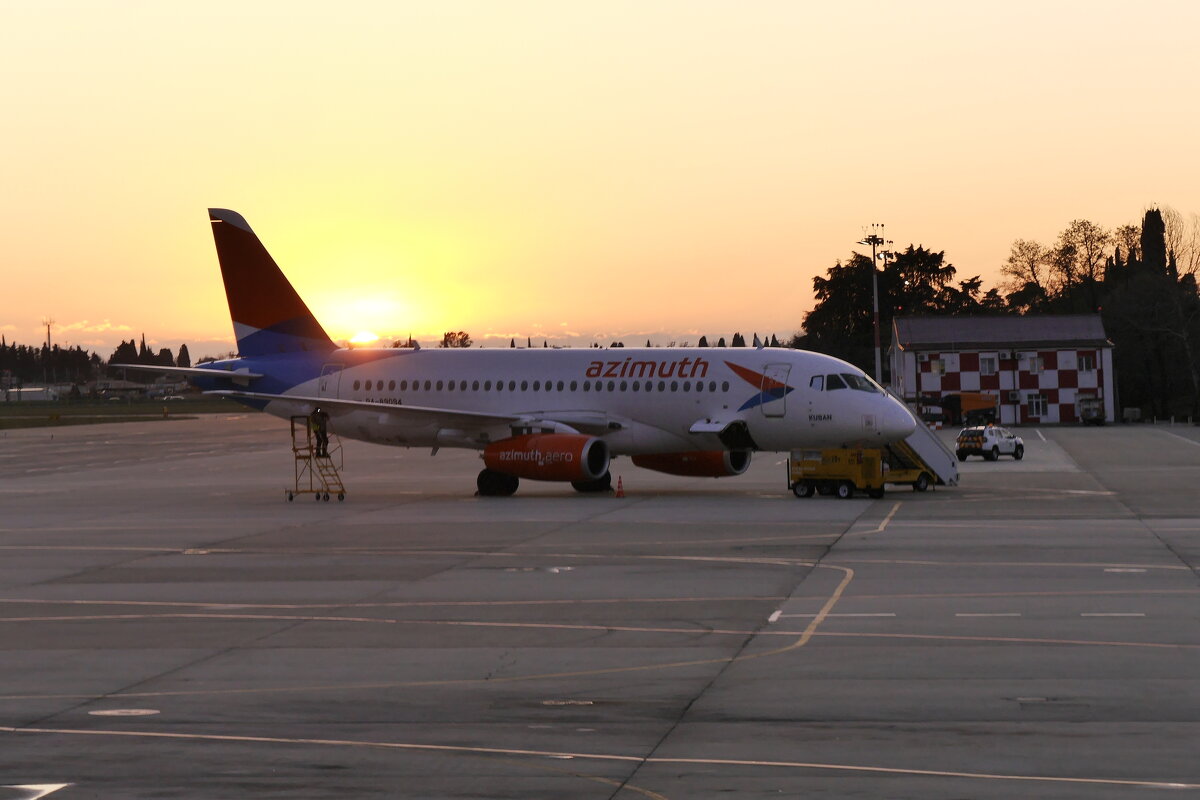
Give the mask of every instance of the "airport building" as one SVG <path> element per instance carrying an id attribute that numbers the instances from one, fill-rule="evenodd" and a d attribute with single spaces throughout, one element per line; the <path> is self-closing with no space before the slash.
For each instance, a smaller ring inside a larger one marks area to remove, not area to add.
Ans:
<path id="1" fill-rule="evenodd" d="M 937 404 L 950 395 L 967 392 L 997 395 L 1000 424 L 1079 423 L 1083 409 L 1102 406 L 1105 421 L 1113 422 L 1117 416 L 1111 342 L 1107 338 L 1099 315 L 1085 315 L 898 317 L 893 320 L 892 342 L 889 353 L 893 389 L 911 404 Z"/>

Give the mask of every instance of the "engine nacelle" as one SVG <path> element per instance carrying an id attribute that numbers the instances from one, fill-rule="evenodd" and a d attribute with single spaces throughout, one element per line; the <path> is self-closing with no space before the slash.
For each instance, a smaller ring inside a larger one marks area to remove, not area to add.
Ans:
<path id="1" fill-rule="evenodd" d="M 489 445 L 484 449 L 483 460 L 488 469 L 517 477 L 549 481 L 591 481 L 602 477 L 608 470 L 610 458 L 607 444 L 599 438 L 580 434 L 526 434 L 500 440 Z"/>
<path id="2" fill-rule="evenodd" d="M 750 463 L 752 453 L 748 450 L 734 450 L 730 451 L 703 451 L 640 455 L 633 456 L 632 461 L 637 466 L 674 475 L 693 477 L 721 477 L 739 475 L 746 471 Z"/>

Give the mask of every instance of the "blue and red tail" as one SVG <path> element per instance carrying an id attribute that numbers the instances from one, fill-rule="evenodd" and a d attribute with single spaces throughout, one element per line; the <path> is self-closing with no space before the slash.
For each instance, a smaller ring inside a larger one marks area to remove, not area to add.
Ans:
<path id="1" fill-rule="evenodd" d="M 337 348 L 279 268 L 241 214 L 225 209 L 208 209 L 239 353 L 243 357 L 302 352 L 328 352 Z"/>

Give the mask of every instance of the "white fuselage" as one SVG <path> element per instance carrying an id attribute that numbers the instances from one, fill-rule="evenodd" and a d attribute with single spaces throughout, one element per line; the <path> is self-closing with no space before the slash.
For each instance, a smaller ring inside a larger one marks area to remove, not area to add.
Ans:
<path id="1" fill-rule="evenodd" d="M 772 451 L 852 445 L 876 446 L 906 437 L 913 430 L 913 417 L 903 405 L 867 380 L 861 370 L 835 358 L 811 352 L 779 348 L 595 348 L 591 349 L 342 349 L 326 355 L 320 376 L 295 385 L 283 393 L 424 409 L 516 416 L 536 427 L 540 419 L 567 431 L 572 428 L 603 437 L 614 456 L 731 448 L 717 436 L 729 424 L 744 425 L 757 449 Z M 481 447 L 514 434 L 519 426 L 509 421 L 453 420 L 434 414 L 386 414 L 360 408 L 333 410 L 329 428 L 341 436 L 389 445 Z M 311 404 L 274 400 L 264 409 L 281 417 L 312 411 Z M 833 381 L 813 379 L 831 375 L 854 376 L 856 384 L 826 389 Z"/>

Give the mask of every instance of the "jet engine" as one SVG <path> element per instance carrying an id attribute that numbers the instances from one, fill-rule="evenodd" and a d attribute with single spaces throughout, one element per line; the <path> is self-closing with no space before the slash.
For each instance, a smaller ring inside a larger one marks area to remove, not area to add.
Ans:
<path id="1" fill-rule="evenodd" d="M 730 451 L 703 451 L 640 455 L 633 456 L 632 461 L 637 466 L 674 475 L 693 477 L 721 477 L 739 475 L 745 472 L 751 461 L 751 450 L 732 450 Z"/>
<path id="2" fill-rule="evenodd" d="M 488 470 L 517 477 L 549 481 L 595 481 L 608 472 L 610 458 L 607 444 L 599 438 L 580 434 L 548 434 L 527 434 L 508 438 L 492 443 L 484 449 L 483 460 Z"/>

